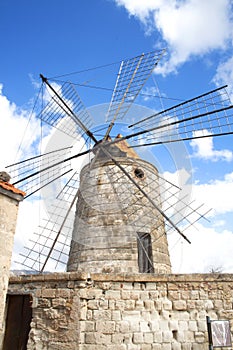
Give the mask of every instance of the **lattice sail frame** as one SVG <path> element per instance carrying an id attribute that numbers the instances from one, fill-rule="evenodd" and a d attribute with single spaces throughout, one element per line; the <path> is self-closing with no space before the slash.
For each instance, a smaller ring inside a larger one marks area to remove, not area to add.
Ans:
<path id="1" fill-rule="evenodd" d="M 222 87 L 155 114 L 141 121 L 129 126 L 136 128 L 140 126 L 140 130 L 126 136 L 110 141 L 105 149 L 108 153 L 108 147 L 124 140 L 130 140 L 133 146 L 153 145 L 184 140 L 190 140 L 195 138 L 231 134 L 233 121 L 231 105 L 225 87 Z M 93 123 L 80 98 L 70 83 L 66 83 L 61 89 L 59 94 L 52 88 L 51 100 L 39 115 L 41 120 L 71 137 L 76 138 L 79 133 L 88 149 L 81 151 L 77 154 L 66 158 L 62 150 L 46 155 L 41 156 L 13 165 L 9 170 L 13 169 L 16 174 L 21 171 L 22 178 L 14 182 L 14 184 L 22 183 L 33 195 L 37 190 L 69 172 L 69 162 L 73 159 L 92 152 L 93 144 L 101 148 L 99 141 L 91 131 Z M 27 252 L 24 256 L 23 265 L 38 271 L 43 271 L 50 261 L 55 261 L 55 265 L 60 264 L 66 264 L 68 247 L 70 243 L 73 219 L 71 210 L 78 193 L 78 180 L 72 185 L 67 185 L 56 199 L 50 217 L 34 236 L 31 248 L 26 248 Z M 117 119 L 122 120 L 157 64 L 163 52 L 159 52 L 142 55 L 122 63 L 106 119 L 111 122 L 103 139 L 106 141 Z M 158 210 L 158 214 L 164 216 L 167 233 L 174 230 L 182 234 L 177 225 L 187 227 L 193 224 L 192 217 L 195 213 L 195 221 L 204 216 L 199 206 L 187 205 L 185 198 L 182 198 L 170 183 L 169 188 L 160 180 L 160 191 L 166 193 L 166 202 L 162 206 L 162 211 L 152 204 L 157 200 L 149 189 L 141 185 L 138 189 L 145 197 L 145 202 L 148 212 L 148 219 L 151 211 Z M 123 187 L 122 196 L 126 201 L 132 194 L 133 182 L 123 171 L 121 183 L 126 183 Z M 116 161 L 114 166 L 109 168 L 105 178 L 109 180 L 109 187 L 113 188 L 119 179 L 114 176 L 114 167 L 119 167 Z M 124 216 L 129 214 L 123 201 L 118 198 L 118 211 Z M 69 210 L 65 213 L 61 197 L 71 197 Z M 136 215 L 137 219 L 133 220 L 134 229 L 140 230 L 141 215 Z M 173 200 L 177 195 L 177 200 L 184 205 L 177 208 L 175 202 L 168 202 L 168 192 Z M 57 167 L 57 173 L 51 175 L 51 169 Z M 183 218 L 181 213 L 186 207 L 186 214 Z M 60 163 L 65 167 L 61 172 Z M 140 206 L 135 212 L 140 213 Z M 80 231 L 82 227 L 80 223 Z"/>

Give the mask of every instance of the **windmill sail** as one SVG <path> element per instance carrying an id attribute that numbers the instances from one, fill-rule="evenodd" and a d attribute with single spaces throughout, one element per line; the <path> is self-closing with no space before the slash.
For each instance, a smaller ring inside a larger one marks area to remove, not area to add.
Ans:
<path id="1" fill-rule="evenodd" d="M 233 107 L 230 103 L 225 87 L 216 89 L 152 115 L 130 126 L 135 129 L 131 134 L 111 140 L 111 132 L 116 120 L 123 120 L 126 114 L 165 51 L 161 50 L 123 61 L 117 79 L 107 115 L 109 125 L 103 138 L 99 141 L 96 130 L 92 133 L 93 121 L 71 83 L 65 83 L 58 93 L 41 74 L 43 82 L 51 89 L 51 98 L 49 102 L 38 116 L 42 121 L 66 134 L 71 140 L 84 139 L 84 150 L 80 149 L 77 153 L 67 156 L 67 152 L 73 150 L 70 147 L 54 151 L 10 166 L 9 171 L 14 173 L 13 180 L 15 185 L 20 184 L 30 195 L 64 175 L 72 171 L 70 161 L 85 154 L 95 155 L 81 170 L 80 185 L 77 172 L 56 197 L 48 218 L 35 234 L 30 248 L 26 248 L 23 264 L 36 270 L 42 271 L 49 268 L 53 262 L 64 265 L 68 262 L 70 269 L 76 268 L 77 251 L 85 261 L 85 254 L 91 254 L 98 248 L 106 258 L 106 249 L 111 249 L 110 254 L 121 245 L 134 245 L 137 241 L 139 258 L 147 256 L 147 264 L 140 267 L 140 272 L 154 272 L 152 256 L 159 263 L 161 257 L 165 256 L 165 262 L 160 272 L 170 272 L 170 264 L 167 251 L 166 233 L 176 231 L 189 242 L 189 238 L 183 232 L 204 215 L 202 206 L 187 202 L 180 189 L 161 179 L 156 168 L 133 154 L 132 147 L 158 144 L 233 133 Z M 76 216 L 72 210 L 78 196 Z M 131 140 L 130 146 L 123 144 L 125 140 Z M 68 261 L 68 250 L 71 242 L 71 252 Z M 162 249 L 164 255 L 160 255 L 158 244 Z M 14 179 L 14 175 L 20 178 Z M 128 253 L 126 248 L 126 258 Z"/>
<path id="2" fill-rule="evenodd" d="M 233 106 L 231 103 L 226 90 L 226 86 L 216 89 L 175 106 L 157 113 L 136 123 L 129 126 L 140 128 L 141 131 L 137 132 L 126 137 L 126 139 L 131 139 L 134 144 L 138 146 L 153 145 L 178 141 L 183 140 L 188 140 L 205 137 L 224 135 L 233 133 Z"/>
<path id="3" fill-rule="evenodd" d="M 105 137 L 106 139 L 109 135 L 115 120 L 119 119 L 123 119 L 125 115 L 136 98 L 149 77 L 161 58 L 165 51 L 164 49 L 160 51 L 152 52 L 138 56 L 128 60 L 123 61 L 120 67 L 116 83 L 110 104 L 107 114 L 106 120 L 111 122 L 111 123 Z"/>

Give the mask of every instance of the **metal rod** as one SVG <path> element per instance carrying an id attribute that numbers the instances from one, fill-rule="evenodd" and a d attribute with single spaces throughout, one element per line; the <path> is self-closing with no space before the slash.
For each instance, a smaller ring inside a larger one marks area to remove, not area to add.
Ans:
<path id="1" fill-rule="evenodd" d="M 143 57 L 144 59 L 144 55 L 143 53 L 140 57 L 140 58 L 135 69 L 129 82 L 125 92 L 119 104 L 111 122 L 109 125 L 108 129 L 104 138 L 105 141 L 108 137 L 114 125 L 115 121 L 120 109 L 124 102 L 130 87 L 142 61 Z M 120 68 L 120 74 L 122 69 L 123 63 L 122 61 L 122 64 Z"/>
<path id="2" fill-rule="evenodd" d="M 63 220 L 59 230 L 54 240 L 49 252 L 41 269 L 40 272 L 43 272 L 46 265 L 51 255 L 55 245 L 64 226 L 70 212 L 78 196 L 78 192 L 76 192 L 76 194 L 73 199 L 65 216 Z"/>
<path id="3" fill-rule="evenodd" d="M 39 188 L 35 190 L 29 194 L 24 197 L 24 199 L 25 199 L 32 195 L 38 191 L 45 187 L 51 183 L 55 181 L 61 177 L 67 174 L 74 169 L 71 169 L 67 171 L 53 179 L 45 184 Z"/>
<path id="4" fill-rule="evenodd" d="M 18 162 L 7 166 L 5 167 L 7 168 L 21 164 L 26 162 L 32 160 L 42 157 L 46 155 L 53 154 L 51 153 L 62 151 L 68 149 L 70 149 L 74 146 L 70 146 L 68 147 L 62 148 L 57 150 L 48 152 L 43 154 L 32 157 Z"/>
<path id="5" fill-rule="evenodd" d="M 178 139 L 171 140 L 161 141 L 150 143 L 131 146 L 128 147 L 131 148 L 137 148 L 145 146 L 160 145 L 160 144 L 171 143 L 175 142 L 186 141 L 196 139 L 206 138 L 216 136 L 214 137 L 220 136 L 224 136 L 233 134 L 233 131 L 229 131 L 229 132 L 213 134 L 198 136 L 194 136 Z"/>
<path id="6" fill-rule="evenodd" d="M 110 153 L 104 147 L 100 146 L 101 150 L 109 157 L 111 158 L 111 159 L 114 163 L 128 178 L 139 190 L 148 200 L 159 212 L 172 226 L 187 242 L 191 244 L 190 240 L 182 233 L 179 229 L 170 219 L 156 204 L 147 194 L 138 184 L 129 174 L 121 165 L 118 161 L 114 159 Z"/>
<path id="7" fill-rule="evenodd" d="M 184 105 L 188 103 L 196 100 L 197 99 L 201 98 L 210 94 L 218 91 L 227 87 L 227 85 L 225 85 L 221 87 L 210 91 L 208 92 L 193 98 L 180 103 L 176 105 L 164 110 L 153 115 L 145 118 L 127 127 L 129 128 L 133 127 L 143 122 L 159 115 L 170 111 L 176 108 Z"/>
<path id="8" fill-rule="evenodd" d="M 41 73 L 40 76 L 42 80 L 53 92 L 56 96 L 64 105 L 68 110 L 74 118 L 74 121 L 78 123 L 78 124 L 84 131 L 87 135 L 88 136 L 96 143 L 98 142 L 97 140 L 94 136 L 92 132 L 86 128 L 86 127 L 67 104 L 56 91 L 48 81 L 47 77 L 46 79 Z"/>
<path id="9" fill-rule="evenodd" d="M 78 154 L 65 159 L 47 167 L 34 173 L 27 176 L 19 180 L 12 184 L 15 185 L 34 176 L 39 174 L 40 173 L 50 169 L 53 167 L 66 162 L 68 161 L 76 158 L 89 153 L 93 150 L 91 149 L 84 151 Z"/>

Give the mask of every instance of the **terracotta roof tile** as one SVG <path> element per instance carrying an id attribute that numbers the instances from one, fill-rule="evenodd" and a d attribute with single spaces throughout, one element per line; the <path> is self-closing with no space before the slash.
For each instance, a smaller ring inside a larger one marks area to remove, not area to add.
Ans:
<path id="1" fill-rule="evenodd" d="M 25 196 L 26 194 L 25 192 L 21 191 L 21 190 L 14 187 L 15 186 L 7 182 L 1 181 L 0 182 L 0 187 L 1 187 L 7 190 L 11 191 L 16 194 L 21 194 L 19 195 Z"/>

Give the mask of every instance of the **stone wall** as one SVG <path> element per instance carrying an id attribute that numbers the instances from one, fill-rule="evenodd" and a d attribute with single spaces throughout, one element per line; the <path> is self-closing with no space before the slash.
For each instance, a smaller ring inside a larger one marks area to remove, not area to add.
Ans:
<path id="1" fill-rule="evenodd" d="M 96 274 L 89 276 L 83 273 L 72 272 L 56 274 L 24 276 L 11 276 L 9 290 L 9 294 L 31 294 L 33 298 L 33 315 L 28 345 L 28 350 L 66 350 L 70 349 L 93 350 L 184 350 L 200 350 L 208 349 L 208 340 L 206 320 L 206 315 L 213 319 L 229 319 L 233 331 L 233 275 L 227 274 L 218 275 L 214 274 L 173 275 L 133 274 L 124 275 Z"/>
<path id="2" fill-rule="evenodd" d="M 0 180 L 0 347 L 1 347 L 3 331 L 4 331 L 4 316 L 6 295 L 8 286 L 8 282 L 10 271 L 12 253 L 15 231 L 16 224 L 18 212 L 18 207 L 19 203 L 23 198 L 24 193 L 16 189 L 11 185 Z"/>

